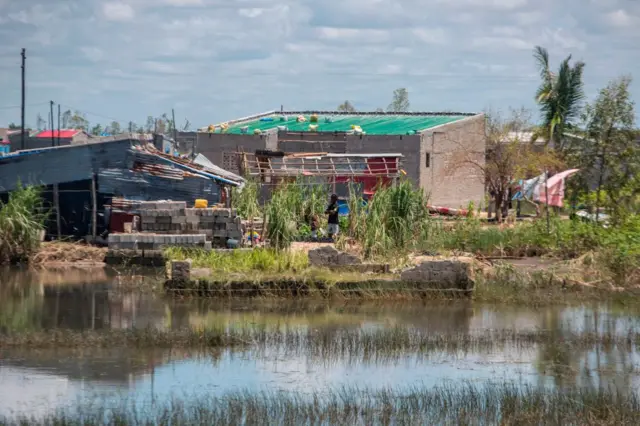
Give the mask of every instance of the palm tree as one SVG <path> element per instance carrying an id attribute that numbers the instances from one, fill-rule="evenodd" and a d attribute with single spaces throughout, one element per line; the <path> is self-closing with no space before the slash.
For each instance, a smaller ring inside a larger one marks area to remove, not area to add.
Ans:
<path id="1" fill-rule="evenodd" d="M 534 136 L 545 136 L 548 143 L 553 141 L 557 151 L 561 152 L 565 149 L 564 138 L 565 130 L 571 127 L 572 121 L 579 118 L 584 97 L 582 76 L 585 63 L 580 61 L 571 66 L 570 62 L 572 58 L 571 54 L 561 62 L 558 72 L 554 73 L 550 70 L 548 53 L 546 49 L 536 45 L 534 54 L 542 81 L 536 93 L 536 101 L 539 105 L 543 120 L 541 128 Z"/>

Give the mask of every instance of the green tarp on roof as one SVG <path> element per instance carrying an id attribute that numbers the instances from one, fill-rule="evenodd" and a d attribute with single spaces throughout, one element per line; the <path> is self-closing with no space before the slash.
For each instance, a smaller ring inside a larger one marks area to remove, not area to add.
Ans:
<path id="1" fill-rule="evenodd" d="M 296 121 L 298 115 L 288 115 L 286 121 L 281 121 L 280 114 L 276 114 L 251 121 L 234 124 L 228 127 L 227 133 L 240 134 L 242 128 L 246 126 L 249 134 L 253 134 L 257 128 L 263 132 L 282 126 L 286 126 L 288 130 L 293 132 L 308 131 L 310 124 L 317 124 L 319 132 L 349 132 L 352 125 L 360 126 L 367 135 L 404 135 L 412 131 L 420 131 L 459 120 L 469 117 L 465 115 L 390 115 L 386 114 L 376 115 L 328 115 L 318 114 L 318 123 L 310 123 L 310 115 L 304 115 L 307 121 L 300 123 Z M 262 118 L 273 119 L 265 122 Z M 327 117 L 332 122 L 326 122 Z M 220 128 L 215 131 L 220 133 Z"/>

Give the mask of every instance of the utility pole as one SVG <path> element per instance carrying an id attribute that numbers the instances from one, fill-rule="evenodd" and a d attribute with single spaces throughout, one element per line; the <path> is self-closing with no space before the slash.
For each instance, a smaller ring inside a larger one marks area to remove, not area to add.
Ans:
<path id="1" fill-rule="evenodd" d="M 57 125 L 58 131 L 57 142 L 57 146 L 60 146 L 60 130 L 61 112 L 61 107 L 59 103 L 58 106 L 58 116 Z"/>
<path id="2" fill-rule="evenodd" d="M 21 54 L 21 107 L 21 150 L 25 150 L 25 83 L 26 49 L 22 47 Z"/>
<path id="3" fill-rule="evenodd" d="M 51 131 L 51 147 L 55 146 L 55 130 L 53 109 L 54 103 L 51 99 L 50 104 L 50 119 L 51 127 L 50 125 Z"/>

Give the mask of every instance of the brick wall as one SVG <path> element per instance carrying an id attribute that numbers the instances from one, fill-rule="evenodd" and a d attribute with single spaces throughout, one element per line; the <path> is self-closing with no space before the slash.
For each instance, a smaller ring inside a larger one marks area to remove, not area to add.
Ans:
<path id="1" fill-rule="evenodd" d="M 243 151 L 249 153 L 253 153 L 257 150 L 262 150 L 267 149 L 267 142 L 274 143 L 274 136 L 268 134 L 258 135 L 224 134 L 197 133 L 197 146 L 196 151 L 202 154 L 214 164 L 223 167 L 225 158 L 224 153 L 237 152 Z M 275 138 L 277 142 L 277 134 Z"/>
<path id="2" fill-rule="evenodd" d="M 485 115 L 478 115 L 434 128 L 423 133 L 420 145 L 420 184 L 430 196 L 430 204 L 448 207 L 466 207 L 471 200 L 478 206 L 484 201 L 484 181 L 482 173 L 478 165 L 483 166 L 485 162 Z M 430 166 L 426 166 L 426 154 L 430 154 Z"/>

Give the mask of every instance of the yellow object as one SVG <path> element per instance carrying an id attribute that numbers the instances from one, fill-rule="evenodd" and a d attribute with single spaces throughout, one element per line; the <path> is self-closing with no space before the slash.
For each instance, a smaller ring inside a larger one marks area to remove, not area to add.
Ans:
<path id="1" fill-rule="evenodd" d="M 208 201 L 205 199 L 197 199 L 196 198 L 194 207 L 197 208 L 201 209 L 209 207 L 208 206 Z"/>
<path id="2" fill-rule="evenodd" d="M 260 129 L 254 129 L 254 135 L 258 135 L 262 134 L 262 130 Z"/>
<path id="3" fill-rule="evenodd" d="M 223 133 L 224 133 L 228 130 L 229 126 L 228 123 L 222 123 L 220 126 L 222 134 Z"/>
<path id="4" fill-rule="evenodd" d="M 208 128 L 208 132 L 210 133 L 214 133 L 215 131 L 215 126 L 213 125 L 209 125 Z"/>
<path id="5" fill-rule="evenodd" d="M 309 131 L 314 132 L 318 130 L 318 126 L 317 124 L 315 125 L 311 124 L 310 126 L 309 124 Z"/>
<path id="6" fill-rule="evenodd" d="M 317 123 L 318 121 L 318 115 L 316 114 L 312 114 L 310 117 L 310 122 L 313 123 Z"/>

